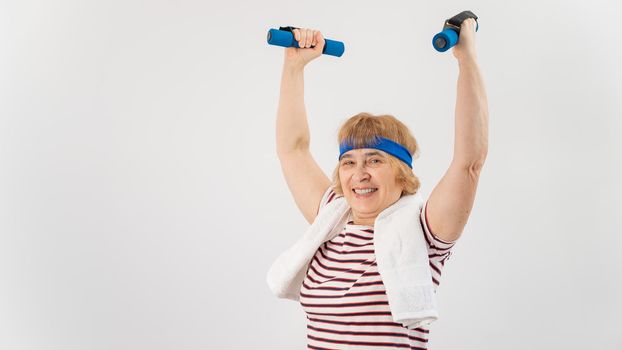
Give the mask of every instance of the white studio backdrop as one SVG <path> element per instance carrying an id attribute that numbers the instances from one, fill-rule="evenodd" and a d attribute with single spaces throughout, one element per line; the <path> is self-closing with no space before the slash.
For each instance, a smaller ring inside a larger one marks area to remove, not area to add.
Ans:
<path id="1" fill-rule="evenodd" d="M 265 282 L 266 271 L 279 253 L 291 245 L 308 226 L 288 192 L 275 152 L 275 127 L 283 49 L 266 44 L 267 29 L 288 25 L 320 29 L 327 38 L 344 41 L 347 50 L 342 58 L 322 57 L 310 63 L 305 72 L 305 96 L 314 157 L 329 176 L 337 159 L 337 129 L 345 119 L 362 111 L 393 114 L 409 126 L 422 148 L 414 169 L 422 182 L 421 192 L 427 197 L 447 168 L 453 152 L 454 113 L 458 65 L 451 52 L 436 53 L 430 41 L 446 19 L 467 8 L 481 17 L 476 46 L 489 100 L 490 119 L 489 150 L 471 217 L 444 271 L 439 293 L 440 319 L 431 326 L 429 349 L 622 349 L 622 253 L 622 140 L 622 52 L 617 1 L 487 1 L 427 3 L 401 2 L 322 1 L 305 3 L 286 1 L 7 1 L 0 1 L 0 349 L 22 350 L 41 349 L 305 349 L 307 327 L 301 306 L 272 296 Z"/>

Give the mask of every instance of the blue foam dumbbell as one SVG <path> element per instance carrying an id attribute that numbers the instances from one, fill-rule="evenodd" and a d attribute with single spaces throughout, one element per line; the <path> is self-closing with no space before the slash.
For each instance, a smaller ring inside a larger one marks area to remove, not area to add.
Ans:
<path id="1" fill-rule="evenodd" d="M 291 47 L 300 48 L 298 41 L 296 41 L 292 30 L 299 28 L 291 27 L 281 27 L 278 29 L 269 29 L 267 36 L 267 40 L 268 44 L 284 47 Z M 322 53 L 328 55 L 339 57 L 341 57 L 345 50 L 345 46 L 343 42 L 333 40 L 329 39 L 325 39 L 325 44 Z"/>
<path id="2" fill-rule="evenodd" d="M 464 11 L 445 21 L 442 31 L 433 36 L 432 44 L 435 49 L 440 52 L 445 52 L 458 43 L 461 24 L 465 20 L 469 18 L 474 18 L 476 21 L 476 32 L 479 27 L 477 20 L 478 18 L 472 11 Z"/>

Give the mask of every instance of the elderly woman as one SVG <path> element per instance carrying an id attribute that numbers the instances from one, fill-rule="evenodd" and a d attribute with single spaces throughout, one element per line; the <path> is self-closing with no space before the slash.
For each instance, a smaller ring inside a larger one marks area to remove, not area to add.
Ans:
<path id="1" fill-rule="evenodd" d="M 299 209 L 311 226 L 298 242 L 280 256 L 270 269 L 268 283 L 277 296 L 299 301 L 307 316 L 308 349 L 338 348 L 379 349 L 389 347 L 426 349 L 429 336 L 428 325 L 437 318 L 435 293 L 440 281 L 442 269 L 464 228 L 473 205 L 479 176 L 487 154 L 488 113 L 486 96 L 476 57 L 475 42 L 475 20 L 467 19 L 461 26 L 460 42 L 452 49 L 460 67 L 455 118 L 455 143 L 453 159 L 446 173 L 424 202 L 418 195 L 419 180 L 412 170 L 412 161 L 419 153 L 417 141 L 402 122 L 390 115 L 357 114 L 344 123 L 338 134 L 340 157 L 331 181 L 315 162 L 309 150 L 310 139 L 303 98 L 303 71 L 306 64 L 321 55 L 325 43 L 320 31 L 308 29 L 294 29 L 294 35 L 301 48 L 286 48 L 282 75 L 276 134 L 278 155 L 287 184 Z"/>

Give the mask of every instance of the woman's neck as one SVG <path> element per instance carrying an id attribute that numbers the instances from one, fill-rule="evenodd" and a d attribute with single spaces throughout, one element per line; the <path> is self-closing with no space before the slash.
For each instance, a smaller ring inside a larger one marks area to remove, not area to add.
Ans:
<path id="1" fill-rule="evenodd" d="M 350 215 L 350 222 L 351 220 L 354 224 L 355 225 L 365 226 L 369 226 L 373 227 L 375 223 L 375 218 L 357 218 L 352 212 Z"/>

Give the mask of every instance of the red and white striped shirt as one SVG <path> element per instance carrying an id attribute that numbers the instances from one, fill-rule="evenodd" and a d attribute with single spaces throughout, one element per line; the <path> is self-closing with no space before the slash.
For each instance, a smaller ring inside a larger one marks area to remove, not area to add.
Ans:
<path id="1" fill-rule="evenodd" d="M 393 322 L 383 282 L 377 268 L 374 250 L 373 226 L 356 225 L 350 220 L 340 234 L 320 246 L 308 266 L 307 273 L 300 290 L 300 302 L 307 316 L 307 341 L 309 349 L 385 349 L 390 348 L 427 349 L 429 330 L 427 326 L 409 329 L 399 323 Z M 426 239 L 433 283 L 436 290 L 440 282 L 442 267 L 451 254 L 451 249 L 456 242 L 445 242 L 434 236 L 428 228 L 424 206 L 420 217 Z M 337 197 L 331 186 L 325 193 L 320 204 L 321 208 Z"/>

